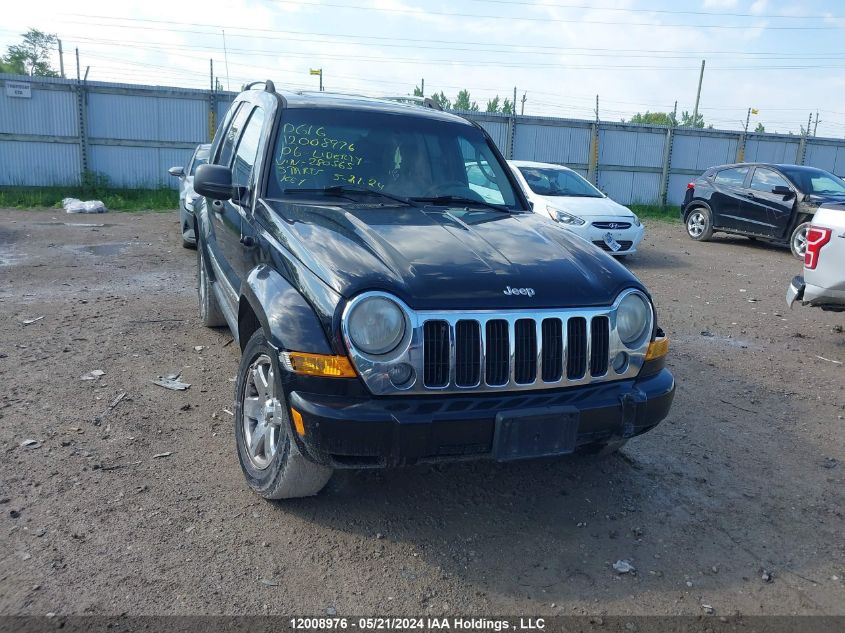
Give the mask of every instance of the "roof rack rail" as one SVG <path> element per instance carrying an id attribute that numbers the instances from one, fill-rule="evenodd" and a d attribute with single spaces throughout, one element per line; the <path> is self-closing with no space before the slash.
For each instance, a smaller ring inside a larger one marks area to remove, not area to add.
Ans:
<path id="1" fill-rule="evenodd" d="M 381 98 L 385 100 L 415 105 L 440 111 L 444 111 L 439 103 L 430 98 L 417 96 L 403 95 L 397 96 L 385 96 Z"/>
<path id="2" fill-rule="evenodd" d="M 243 90 L 250 90 L 255 86 L 260 84 L 264 84 L 264 90 L 271 93 L 276 93 L 274 82 L 268 78 L 267 80 L 251 82 L 243 86 Z"/>

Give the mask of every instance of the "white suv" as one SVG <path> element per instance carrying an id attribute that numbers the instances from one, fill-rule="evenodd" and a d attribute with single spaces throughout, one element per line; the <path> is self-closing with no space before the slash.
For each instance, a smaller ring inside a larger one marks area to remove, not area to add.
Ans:
<path id="1" fill-rule="evenodd" d="M 564 166 L 546 163 L 523 161 L 508 161 L 517 179 L 531 202 L 535 213 L 548 216 L 579 236 L 614 255 L 629 255 L 635 253 L 644 236 L 644 229 L 639 219 L 630 209 L 612 200 L 576 172 Z"/>

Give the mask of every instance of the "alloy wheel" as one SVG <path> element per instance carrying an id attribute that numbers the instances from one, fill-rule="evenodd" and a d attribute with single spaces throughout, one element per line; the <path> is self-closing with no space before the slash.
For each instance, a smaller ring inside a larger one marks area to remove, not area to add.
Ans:
<path id="1" fill-rule="evenodd" d="M 242 403 L 243 421 L 243 436 L 247 456 L 254 468 L 263 470 L 270 466 L 279 448 L 284 418 L 282 405 L 276 395 L 276 384 L 272 361 L 268 355 L 262 354 L 250 366 L 246 377 Z"/>

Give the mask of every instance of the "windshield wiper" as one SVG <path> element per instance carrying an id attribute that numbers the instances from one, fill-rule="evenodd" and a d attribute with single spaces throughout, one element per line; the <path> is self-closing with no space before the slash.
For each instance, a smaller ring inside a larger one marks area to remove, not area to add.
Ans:
<path id="1" fill-rule="evenodd" d="M 449 195 L 442 195 L 431 197 L 412 197 L 411 200 L 418 202 L 423 202 L 441 206 L 445 206 L 451 204 L 458 204 L 482 206 L 498 211 L 511 214 L 511 210 L 506 206 L 478 200 L 466 197 Z"/>
<path id="2" fill-rule="evenodd" d="M 416 206 L 411 200 L 372 189 L 347 186 L 336 185 L 322 188 L 288 188 L 283 190 L 283 194 L 300 193 L 320 193 L 333 196 L 343 197 L 352 194 L 358 194 L 371 195 L 389 199 L 407 206 Z"/>

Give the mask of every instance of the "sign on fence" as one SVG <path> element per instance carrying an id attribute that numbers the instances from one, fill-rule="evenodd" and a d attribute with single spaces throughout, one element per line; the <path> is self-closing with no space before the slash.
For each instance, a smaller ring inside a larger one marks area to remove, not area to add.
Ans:
<path id="1" fill-rule="evenodd" d="M 10 81 L 5 81 L 5 91 L 7 96 L 21 98 L 31 98 L 31 84 L 27 83 Z"/>

